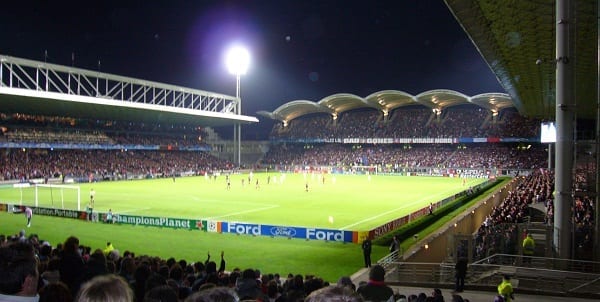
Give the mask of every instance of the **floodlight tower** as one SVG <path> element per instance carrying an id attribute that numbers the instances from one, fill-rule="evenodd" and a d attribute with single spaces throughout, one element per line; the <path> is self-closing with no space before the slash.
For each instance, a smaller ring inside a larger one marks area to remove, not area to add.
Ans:
<path id="1" fill-rule="evenodd" d="M 241 75 L 246 73 L 249 65 L 250 57 L 249 52 L 245 48 L 238 46 L 234 46 L 227 52 L 226 59 L 226 64 L 230 73 L 236 75 L 236 84 L 237 114 L 241 115 L 240 81 Z M 236 159 L 235 153 L 237 152 L 237 160 L 238 168 L 241 168 L 241 122 L 234 126 L 234 160 Z M 236 142 L 237 143 L 237 151 L 236 149 Z"/>

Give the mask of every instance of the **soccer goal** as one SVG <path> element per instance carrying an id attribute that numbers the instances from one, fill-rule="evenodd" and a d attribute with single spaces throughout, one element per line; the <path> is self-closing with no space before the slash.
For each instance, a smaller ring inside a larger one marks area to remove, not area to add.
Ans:
<path id="1" fill-rule="evenodd" d="M 362 174 L 377 175 L 379 171 L 378 170 L 378 166 L 372 165 L 356 165 L 352 166 L 353 171 L 358 174 Z"/>
<path id="2" fill-rule="evenodd" d="M 39 184 L 36 183 L 34 197 L 36 207 L 48 207 L 55 208 L 59 206 L 63 209 L 74 209 L 81 210 L 81 200 L 80 187 L 72 185 Z"/>

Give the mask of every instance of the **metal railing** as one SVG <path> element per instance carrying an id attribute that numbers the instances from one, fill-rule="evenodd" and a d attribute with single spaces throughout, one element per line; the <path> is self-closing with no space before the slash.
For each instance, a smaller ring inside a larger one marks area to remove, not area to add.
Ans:
<path id="1" fill-rule="evenodd" d="M 525 257 L 517 255 L 497 254 L 469 265 L 466 281 L 466 286 L 494 288 L 500 283 L 504 275 L 510 275 L 515 289 L 526 292 L 562 295 L 590 295 L 599 298 L 600 288 L 600 262 L 585 261 L 540 257 Z M 379 261 L 386 269 L 386 281 L 392 284 L 413 286 L 417 284 L 426 284 L 430 286 L 436 285 L 450 287 L 454 284 L 454 263 L 425 263 L 392 261 L 392 257 L 386 257 Z"/>

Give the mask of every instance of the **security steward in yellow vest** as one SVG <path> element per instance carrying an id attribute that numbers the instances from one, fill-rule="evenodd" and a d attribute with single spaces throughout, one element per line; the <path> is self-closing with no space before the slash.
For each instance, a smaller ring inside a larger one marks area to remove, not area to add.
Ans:
<path id="1" fill-rule="evenodd" d="M 512 284 L 510 280 L 510 276 L 506 275 L 504 275 L 502 282 L 498 285 L 497 289 L 498 291 L 498 295 L 502 296 L 504 298 L 504 302 L 511 302 L 514 298 L 513 289 Z"/>
<path id="2" fill-rule="evenodd" d="M 531 235 L 532 234 L 528 234 L 526 238 L 523 241 L 522 248 L 523 246 L 523 255 L 528 257 L 523 257 L 523 263 L 531 263 L 531 259 L 530 257 L 534 255 L 535 246 L 535 242 Z"/>

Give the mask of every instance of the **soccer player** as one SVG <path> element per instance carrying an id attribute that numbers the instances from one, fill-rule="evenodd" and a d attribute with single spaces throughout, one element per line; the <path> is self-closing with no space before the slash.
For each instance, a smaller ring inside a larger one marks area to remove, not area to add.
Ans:
<path id="1" fill-rule="evenodd" d="M 260 189 L 259 181 L 258 177 L 256 180 L 255 187 L 256 189 Z"/>
<path id="2" fill-rule="evenodd" d="M 91 188 L 90 193 L 90 205 L 93 209 L 94 206 L 95 196 L 96 193 L 93 188 Z"/>
<path id="3" fill-rule="evenodd" d="M 31 223 L 32 215 L 33 215 L 32 210 L 30 207 L 26 207 L 24 212 L 27 220 L 27 227 L 30 227 Z"/>
<path id="4" fill-rule="evenodd" d="M 308 192 L 309 190 L 309 185 L 307 181 L 305 184 L 305 191 Z"/>

